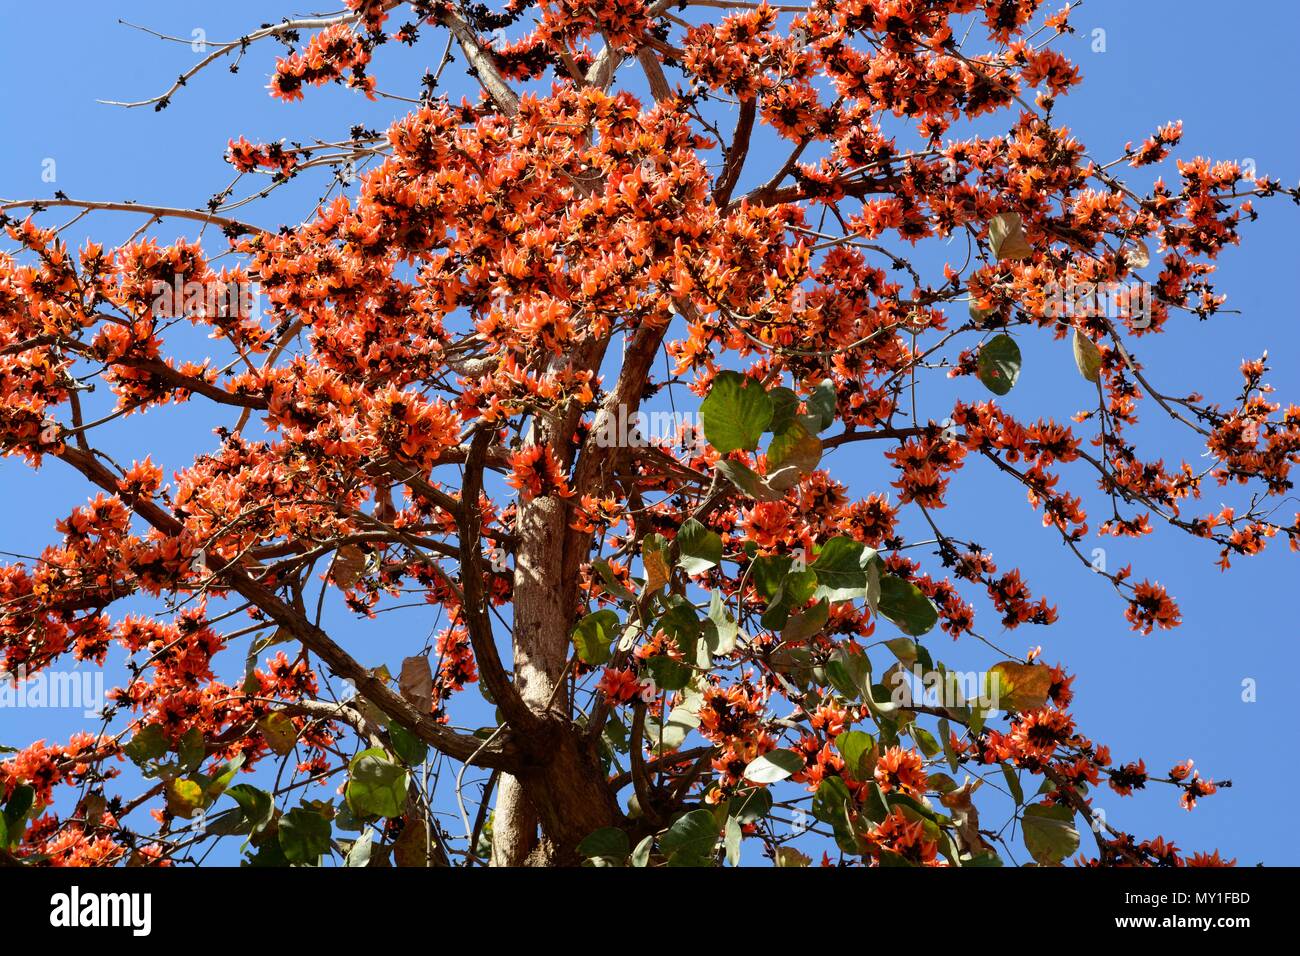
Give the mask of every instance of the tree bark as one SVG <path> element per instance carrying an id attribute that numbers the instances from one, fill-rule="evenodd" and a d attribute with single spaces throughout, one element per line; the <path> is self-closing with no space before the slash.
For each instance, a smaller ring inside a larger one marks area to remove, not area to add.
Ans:
<path id="1" fill-rule="evenodd" d="M 619 809 L 607 786 L 596 754 L 588 747 L 570 717 L 562 686 L 568 655 L 571 608 L 566 606 L 561 578 L 566 527 L 564 502 L 555 497 L 541 497 L 521 504 L 516 525 L 519 545 L 516 551 L 513 638 L 515 688 L 534 713 L 545 714 L 545 730 L 522 742 L 532 765 L 517 774 L 503 774 L 494 816 L 492 865 L 498 866 L 577 863 L 574 847 L 586 834 L 617 821 Z"/>

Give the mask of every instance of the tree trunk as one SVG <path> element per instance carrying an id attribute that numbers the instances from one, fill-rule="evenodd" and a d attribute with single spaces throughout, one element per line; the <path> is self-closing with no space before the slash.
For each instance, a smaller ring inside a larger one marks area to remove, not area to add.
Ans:
<path id="1" fill-rule="evenodd" d="M 515 568 L 513 643 L 515 683 L 524 702 L 535 712 L 548 715 L 545 732 L 521 743 L 534 765 L 517 775 L 502 775 L 494 817 L 492 863 L 496 866 L 576 864 L 576 843 L 595 829 L 615 823 L 621 814 L 606 784 L 597 754 L 572 722 L 562 682 L 568 657 L 570 614 L 561 580 L 566 526 L 564 503 L 553 497 L 541 497 L 522 504 L 515 524 L 519 540 Z"/>

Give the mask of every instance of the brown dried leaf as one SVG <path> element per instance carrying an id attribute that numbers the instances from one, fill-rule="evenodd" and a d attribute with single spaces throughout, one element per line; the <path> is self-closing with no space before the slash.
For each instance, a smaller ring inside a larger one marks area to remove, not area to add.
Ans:
<path id="1" fill-rule="evenodd" d="M 422 714 L 430 712 L 432 708 L 433 694 L 433 676 L 428 656 L 417 656 L 404 658 L 399 676 L 399 691 L 402 697 L 411 703 Z"/>

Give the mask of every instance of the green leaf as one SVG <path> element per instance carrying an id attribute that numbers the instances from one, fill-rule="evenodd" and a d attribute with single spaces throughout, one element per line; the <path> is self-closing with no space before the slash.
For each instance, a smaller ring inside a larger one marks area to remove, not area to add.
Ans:
<path id="1" fill-rule="evenodd" d="M 739 792 L 730 799 L 728 807 L 728 813 L 733 816 L 743 825 L 754 823 L 768 815 L 772 811 L 773 801 L 770 789 L 763 787 L 755 787 L 748 790 Z"/>
<path id="2" fill-rule="evenodd" d="M 593 566 L 601 578 L 607 591 L 621 601 L 632 603 L 636 601 L 636 596 L 625 586 L 616 577 L 609 563 L 603 559 L 598 559 L 593 562 Z"/>
<path id="3" fill-rule="evenodd" d="M 280 819 L 278 826 L 278 841 L 285 858 L 291 863 L 310 865 L 318 865 L 321 856 L 329 851 L 331 830 L 330 823 L 316 811 L 302 805 L 291 810 Z"/>
<path id="4" fill-rule="evenodd" d="M 814 817 L 831 826 L 837 846 L 844 852 L 852 854 L 859 851 L 858 841 L 850 819 L 848 808 L 852 801 L 844 780 L 838 777 L 828 777 L 821 782 L 812 802 L 812 810 Z"/>
<path id="5" fill-rule="evenodd" d="M 664 722 L 647 722 L 644 732 L 647 741 L 658 750 L 667 751 L 678 749 L 690 732 L 699 726 L 700 722 L 698 711 L 701 700 L 698 694 L 688 693 L 685 700 L 672 708 Z"/>
<path id="6" fill-rule="evenodd" d="M 751 498 L 757 501 L 778 501 L 784 497 L 784 492 L 772 488 L 764 478 L 740 462 L 725 460 L 721 460 L 716 463 L 716 468 L 733 484 Z"/>
<path id="7" fill-rule="evenodd" d="M 822 441 L 806 427 L 802 420 L 796 419 L 775 434 L 769 445 L 767 453 L 768 483 L 780 491 L 793 487 L 801 477 L 816 468 L 822 457 Z"/>
<path id="8" fill-rule="evenodd" d="M 630 862 L 633 867 L 642 868 L 646 867 L 648 864 L 655 836 L 651 835 L 642 839 L 632 853 Z"/>
<path id="9" fill-rule="evenodd" d="M 296 742 L 298 731 L 291 718 L 281 711 L 272 711 L 259 720 L 257 726 L 272 751 L 279 756 L 284 756 L 292 752 Z"/>
<path id="10" fill-rule="evenodd" d="M 927 730 L 921 727 L 913 725 L 911 728 L 911 733 L 925 757 L 930 758 L 935 756 L 942 750 L 941 746 L 932 734 Z"/>
<path id="11" fill-rule="evenodd" d="M 620 619 L 614 611 L 607 609 L 602 609 L 586 616 L 575 626 L 572 635 L 573 644 L 580 659 L 589 665 L 598 666 L 611 660 L 611 647 L 620 626 Z"/>
<path id="12" fill-rule="evenodd" d="M 918 649 L 916 643 L 909 638 L 896 638 L 884 642 L 886 646 L 895 655 L 905 668 L 909 668 L 918 661 Z"/>
<path id="13" fill-rule="evenodd" d="M 137 765 L 142 766 L 151 761 L 159 760 L 168 753 L 169 743 L 164 728 L 158 724 L 151 724 L 142 728 L 136 734 L 123 748 L 124 753 Z"/>
<path id="14" fill-rule="evenodd" d="M 685 813 L 661 836 L 659 842 L 661 851 L 668 857 L 669 866 L 707 866 L 711 864 L 719 833 L 719 825 L 712 812 L 704 808 Z"/>
<path id="15" fill-rule="evenodd" d="M 690 666 L 682 661 L 665 655 L 655 655 L 646 660 L 646 664 L 657 686 L 661 690 L 677 691 L 685 688 L 690 681 L 693 672 Z"/>
<path id="16" fill-rule="evenodd" d="M 773 433 L 779 433 L 796 419 L 801 401 L 798 395 L 792 390 L 783 386 L 777 386 L 768 393 L 773 402 L 774 414 L 767 430 Z"/>
<path id="17" fill-rule="evenodd" d="M 916 637 L 926 634 L 934 627 L 938 619 L 937 610 L 931 601 L 915 584 L 893 575 L 885 574 L 880 581 L 881 592 L 877 611 L 907 634 Z"/>
<path id="18" fill-rule="evenodd" d="M 578 852 L 588 859 L 598 858 L 606 860 L 612 865 L 621 866 L 630 853 L 630 844 L 628 836 L 623 830 L 613 827 L 606 827 L 597 830 L 585 837 L 578 845 Z"/>
<path id="19" fill-rule="evenodd" d="M 837 648 L 826 665 L 827 677 L 834 689 L 851 701 L 867 693 L 871 685 L 871 668 L 869 659 L 864 653 L 842 646 Z"/>
<path id="20" fill-rule="evenodd" d="M 344 866 L 350 868 L 361 868 L 369 865 L 375 830 L 367 826 L 364 833 L 353 842 L 346 855 Z"/>
<path id="21" fill-rule="evenodd" d="M 1073 823 L 1074 811 L 1068 807 L 1059 805 L 1035 804 L 1024 809 L 1021 821 L 1024 842 L 1031 855 L 1040 865 L 1055 866 L 1078 850 L 1080 843 L 1080 835 Z"/>
<path id="22" fill-rule="evenodd" d="M 774 403 L 759 382 L 733 371 L 723 371 L 714 378 L 708 395 L 701 404 L 700 414 L 706 439 L 723 455 L 738 449 L 756 450 L 763 431 L 768 427 L 774 416 Z"/>
<path id="23" fill-rule="evenodd" d="M 1002 763 L 1000 766 L 1012 797 L 1017 807 L 1024 803 L 1024 796 L 1022 787 L 1017 773 L 1008 763 Z"/>
<path id="24" fill-rule="evenodd" d="M 737 623 L 725 605 L 721 593 L 715 590 L 712 594 L 707 618 L 703 625 L 702 638 L 711 656 L 728 656 L 734 651 L 739 628 Z"/>
<path id="25" fill-rule="evenodd" d="M 274 811 L 274 803 L 270 794 L 256 787 L 246 784 L 238 784 L 227 789 L 224 794 L 235 800 L 239 807 L 244 821 L 250 834 L 259 832 L 271 821 Z"/>
<path id="26" fill-rule="evenodd" d="M 873 737 L 868 733 L 861 731 L 845 731 L 834 738 L 834 745 L 844 759 L 847 772 L 855 779 L 861 781 L 869 780 L 871 775 L 867 770 L 867 758 L 875 745 Z"/>
<path id="27" fill-rule="evenodd" d="M 33 806 L 35 799 L 35 791 L 32 786 L 25 784 L 18 784 L 14 788 L 0 816 L 0 851 L 20 841 L 26 829 L 25 822 Z"/>
<path id="28" fill-rule="evenodd" d="M 428 757 L 428 745 L 411 731 L 394 721 L 388 727 L 389 736 L 393 751 L 406 765 L 414 767 L 422 764 Z"/>
<path id="29" fill-rule="evenodd" d="M 817 574 L 810 569 L 802 571 L 793 571 L 787 574 L 760 619 L 763 626 L 775 630 L 784 627 L 791 611 L 804 605 L 813 595 L 817 587 Z"/>
<path id="30" fill-rule="evenodd" d="M 830 379 L 824 379 L 807 399 L 807 409 L 809 417 L 817 421 L 819 427 L 818 431 L 823 431 L 835 422 L 837 415 L 837 397 L 834 382 Z"/>
<path id="31" fill-rule="evenodd" d="M 721 537 L 692 517 L 682 525 L 676 537 L 679 552 L 678 565 L 684 569 L 689 576 L 700 574 L 716 566 L 721 562 L 723 547 Z"/>
<path id="32" fill-rule="evenodd" d="M 824 598 L 817 603 L 803 612 L 796 613 L 791 616 L 781 633 L 781 641 L 788 643 L 800 643 L 817 634 L 823 630 L 828 620 L 829 614 L 829 602 Z"/>
<path id="33" fill-rule="evenodd" d="M 852 538 L 838 535 L 824 543 L 810 569 L 815 573 L 818 586 L 814 596 L 837 602 L 865 597 L 867 576 L 862 564 L 864 545 Z"/>
<path id="34" fill-rule="evenodd" d="M 806 763 L 803 756 L 791 750 L 779 749 L 757 757 L 745 767 L 744 777 L 755 783 L 768 784 L 777 782 L 805 769 Z"/>
<path id="35" fill-rule="evenodd" d="M 1088 382 L 1097 383 L 1100 379 L 1100 371 L 1103 359 L 1099 348 L 1091 339 L 1084 335 L 1076 328 L 1073 334 L 1073 354 L 1080 373 Z"/>
<path id="36" fill-rule="evenodd" d="M 951 742 L 951 727 L 949 721 L 945 718 L 940 718 L 938 725 L 939 732 L 946 760 L 951 770 L 955 773 L 959 768 L 960 762 L 959 757 Z"/>
<path id="37" fill-rule="evenodd" d="M 245 758 L 242 753 L 237 754 L 235 758 L 219 767 L 214 774 L 210 776 L 200 773 L 194 773 L 193 777 L 202 787 L 206 805 L 218 798 L 226 789 L 244 762 Z"/>
<path id="38" fill-rule="evenodd" d="M 187 819 L 192 818 L 195 812 L 202 808 L 204 804 L 203 789 L 199 783 L 189 779 L 176 778 L 167 781 L 165 785 L 165 798 L 167 810 L 172 814 Z"/>
<path id="39" fill-rule="evenodd" d="M 878 824 L 884 821 L 889 814 L 890 810 L 880 786 L 873 780 L 868 783 L 863 792 L 862 813 L 872 822 Z"/>
<path id="40" fill-rule="evenodd" d="M 989 390 L 998 395 L 1006 395 L 1017 382 L 1021 368 L 1022 359 L 1019 347 L 1009 335 L 1002 333 L 989 340 L 980 349 L 977 362 L 977 374 L 979 379 Z"/>
<path id="41" fill-rule="evenodd" d="M 345 793 L 348 804 L 354 812 L 360 815 L 394 818 L 401 816 L 406 803 L 409 783 L 409 774 L 404 768 L 388 759 L 386 753 L 381 748 L 371 748 L 358 753 L 349 763 L 349 778 Z"/>
<path id="42" fill-rule="evenodd" d="M 740 823 L 733 816 L 728 816 L 725 822 L 724 833 L 724 843 L 727 862 L 733 867 L 739 866 L 741 857 L 741 845 L 743 837 L 743 831 Z"/>
<path id="43" fill-rule="evenodd" d="M 178 747 L 178 754 L 182 773 L 188 773 L 198 769 L 206 755 L 206 747 L 202 731 L 196 726 L 190 728 L 182 737 Z"/>
<path id="44" fill-rule="evenodd" d="M 14 788 L 3 810 L 3 821 L 12 827 L 19 827 L 17 833 L 22 834 L 21 826 L 34 804 L 35 800 L 35 789 L 29 784 L 18 784 Z"/>
<path id="45" fill-rule="evenodd" d="M 755 558 L 750 567 L 750 575 L 756 589 L 762 596 L 770 600 L 776 596 L 793 564 L 792 557 L 781 555 L 774 555 Z"/>

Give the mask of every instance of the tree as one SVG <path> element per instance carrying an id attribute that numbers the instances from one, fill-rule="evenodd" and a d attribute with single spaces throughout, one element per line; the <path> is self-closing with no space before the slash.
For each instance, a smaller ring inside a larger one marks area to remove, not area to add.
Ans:
<path id="1" fill-rule="evenodd" d="M 1052 604 L 940 520 L 955 474 L 979 459 L 1025 488 L 1045 527 L 1114 590 L 1134 631 L 1176 627 L 1180 612 L 1160 584 L 1091 561 L 1083 491 L 1093 482 L 1105 504 L 1100 535 L 1188 534 L 1217 546 L 1223 567 L 1280 536 L 1300 546 L 1300 520 L 1281 517 L 1300 446 L 1300 409 L 1269 401 L 1264 359 L 1243 364 L 1241 392 L 1227 405 L 1162 392 L 1139 359 L 1137 343 L 1187 314 L 1207 320 L 1223 305 L 1210 276 L 1258 197 L 1300 194 L 1232 164 L 1193 158 L 1140 194 L 1117 171 L 1165 163 L 1181 137 L 1175 122 L 1102 164 L 1052 114 L 1079 74 L 1051 42 L 1071 29 L 1068 10 L 1041 17 L 1036 0 L 817 0 L 805 9 L 718 0 L 512 4 L 500 11 L 445 2 L 348 1 L 346 14 L 266 25 L 208 54 L 164 94 L 134 106 L 167 107 L 200 69 L 281 42 L 270 94 L 291 101 L 330 81 L 379 97 L 369 66 L 387 40 L 448 44 L 411 111 L 385 131 L 312 146 L 231 142 L 228 161 L 271 191 L 292 177 L 368 163 L 357 198 L 325 202 L 303 226 L 266 229 L 231 215 L 231 190 L 197 210 L 56 198 L 2 203 L 15 252 L 0 259 L 0 442 L 6 455 L 80 473 L 94 497 L 58 523 L 59 543 L 0 569 L 0 632 L 7 671 L 32 677 L 67 657 L 100 664 L 125 653 L 129 670 L 97 732 L 16 750 L 0 766 L 7 862 L 182 863 L 213 839 L 243 840 L 251 863 L 713 865 L 748 852 L 788 866 L 824 857 L 881 865 L 992 865 L 1015 857 L 979 819 L 984 777 L 1002 774 L 1032 859 L 1127 865 L 1224 862 L 1115 830 L 1092 811 L 1093 792 L 1169 784 L 1189 809 L 1217 788 L 1186 763 L 1159 777 L 1076 728 L 1065 668 L 995 650 L 975 680 L 942 665 L 934 635 L 978 641 L 974 601 L 987 599 L 1006 628 L 1053 623 Z M 1062 341 L 1098 398 L 1070 424 L 1019 421 L 1002 408 L 1031 335 Z M 182 402 L 211 409 L 215 444 L 169 481 L 143 447 L 124 455 L 96 444 L 107 422 Z M 215 265 L 211 240 L 68 248 L 42 214 L 59 206 L 219 227 L 235 265 Z M 1131 437 L 1142 412 L 1186 432 L 1208 465 L 1146 459 Z M 880 450 L 895 480 L 860 497 L 822 456 L 846 447 Z M 412 594 L 445 622 L 430 641 L 390 628 L 381 614 Z M 359 643 L 331 635 L 321 609 L 341 599 L 372 636 Z M 441 73 L 459 55 L 482 90 L 475 101 L 440 94 Z M 1241 488 L 1242 506 L 1196 515 L 1206 483 Z M 954 405 L 918 404 L 923 381 L 957 378 Z M 476 682 L 496 716 L 478 732 L 452 721 L 472 708 Z M 207 355 L 186 353 L 183 318 L 210 336 Z M 92 421 L 91 384 L 113 399 Z M 959 239 L 936 256 L 926 240 Z"/>

